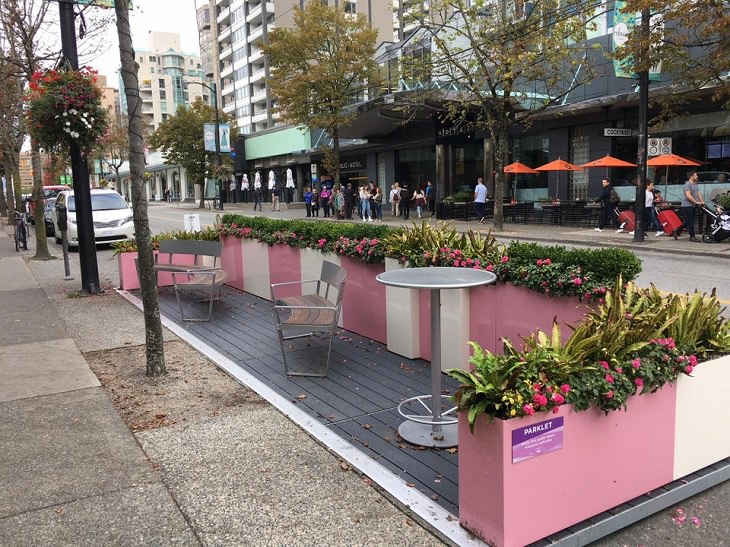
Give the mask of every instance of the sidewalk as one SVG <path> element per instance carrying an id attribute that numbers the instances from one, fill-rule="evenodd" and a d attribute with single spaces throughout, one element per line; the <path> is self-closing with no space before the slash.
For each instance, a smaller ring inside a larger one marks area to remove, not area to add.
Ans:
<path id="1" fill-rule="evenodd" d="M 594 227 L 562 226 L 547 223 L 531 224 L 504 222 L 504 231 L 492 234 L 500 241 L 506 243 L 512 240 L 534 241 L 543 242 L 547 245 L 574 245 L 602 247 L 617 247 L 640 251 L 657 252 L 685 255 L 700 255 L 730 258 L 730 239 L 717 243 L 690 242 L 686 233 L 676 240 L 669 236 L 656 237 L 653 231 L 647 234 L 643 243 L 633 241 L 633 236 L 625 232 L 618 233 L 613 229 L 607 228 L 600 232 L 595 231 Z M 225 203 L 223 211 L 213 211 L 219 214 L 244 214 L 248 216 L 263 216 L 271 218 L 294 219 L 305 219 L 305 209 L 298 207 L 288 209 L 286 204 L 282 204 L 280 213 L 271 211 L 270 205 L 264 204 L 262 211 L 253 211 L 252 203 Z M 425 221 L 435 224 L 437 219 L 425 215 L 419 220 L 412 209 L 409 220 L 398 217 L 393 218 L 388 210 L 384 210 L 382 223 L 391 226 L 418 224 Z M 454 220 L 444 221 L 462 233 L 469 230 L 486 233 L 493 227 L 491 219 L 480 225 L 476 220 L 466 221 Z M 170 204 L 162 202 L 153 202 L 152 206 L 178 207 L 193 212 L 198 209 L 195 203 Z M 319 216 L 312 220 L 329 220 Z M 356 216 L 351 222 L 362 222 Z"/>
<path id="2" fill-rule="evenodd" d="M 134 434 L 127 429 L 84 359 L 84 353 L 145 343 L 140 311 L 112 291 L 100 297 L 69 298 L 66 291 L 79 289 L 80 281 L 63 282 L 63 261 L 31 261 L 34 238 L 30 240 L 31 252 L 17 254 L 12 244 L 12 226 L 0 229 L 0 392 L 0 539 L 0 545 L 389 545 L 441 545 L 446 543 L 416 522 L 405 507 L 397 507 L 355 473 L 344 473 L 337 459 L 270 405 L 262 405 L 254 411 Z M 603 540 L 597 545 L 725 545 L 730 534 L 730 481 L 683 503 L 687 521 L 681 527 L 673 521 L 678 508 L 669 509 Z M 555 243 L 632 245 L 626 236 L 584 229 L 508 224 L 500 239 L 535 239 Z M 728 247 L 657 238 L 640 246 L 668 252 L 710 253 L 727 256 Z M 263 461 L 275 473 L 268 481 L 255 480 L 251 470 L 258 470 Z M 100 277 L 115 284 L 115 264 L 100 264 Z M 304 210 L 281 211 L 266 216 L 301 217 Z M 454 224 L 457 229 L 485 227 L 473 222 Z M 225 212 L 244 211 L 244 206 L 227 204 Z M 699 527 L 689 521 L 695 514 L 703 520 Z M 166 330 L 166 340 L 176 337 Z"/>

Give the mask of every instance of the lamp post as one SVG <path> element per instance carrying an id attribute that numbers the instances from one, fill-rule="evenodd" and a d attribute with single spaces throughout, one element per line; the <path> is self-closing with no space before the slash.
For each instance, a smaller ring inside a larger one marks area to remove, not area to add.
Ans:
<path id="1" fill-rule="evenodd" d="M 216 84 L 214 81 L 209 85 L 202 81 L 200 82 L 188 82 L 191 83 L 198 84 L 212 92 L 213 100 L 213 105 L 215 116 L 215 148 L 217 172 L 220 173 L 220 169 L 222 165 L 222 160 L 220 152 L 220 123 L 217 97 Z M 221 211 L 223 208 L 223 190 L 221 185 L 221 181 L 218 174 L 220 205 Z"/>
<path id="2" fill-rule="evenodd" d="M 650 13 L 648 9 L 641 10 L 640 34 L 638 82 L 639 90 L 638 129 L 639 129 L 637 153 L 638 157 L 639 181 L 636 189 L 635 212 L 635 226 L 633 242 L 640 243 L 644 242 L 645 206 L 647 179 L 648 112 L 649 86 L 649 69 L 647 65 L 649 58 L 649 48 L 648 41 L 650 37 Z"/>

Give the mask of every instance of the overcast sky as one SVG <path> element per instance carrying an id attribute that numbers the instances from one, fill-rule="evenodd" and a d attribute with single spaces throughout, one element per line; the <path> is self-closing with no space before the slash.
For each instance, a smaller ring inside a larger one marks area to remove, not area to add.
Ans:
<path id="1" fill-rule="evenodd" d="M 184 52 L 199 53 L 198 36 L 196 18 L 196 0 L 133 0 L 134 8 L 130 22 L 132 27 L 133 43 L 135 50 L 147 48 L 147 36 L 150 31 L 177 32 L 181 37 L 181 46 Z M 113 87 L 118 87 L 116 71 L 120 64 L 116 27 L 112 25 L 109 29 L 107 47 L 106 51 L 93 59 L 85 59 L 86 63 L 103 74 L 107 76 L 108 84 Z"/>

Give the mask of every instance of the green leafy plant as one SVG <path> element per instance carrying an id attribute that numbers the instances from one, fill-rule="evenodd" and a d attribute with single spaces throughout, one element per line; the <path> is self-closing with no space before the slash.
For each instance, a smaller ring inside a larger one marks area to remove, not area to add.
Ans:
<path id="1" fill-rule="evenodd" d="M 159 249 L 159 241 L 164 240 L 176 239 L 181 240 L 192 240 L 219 241 L 219 236 L 218 232 L 215 228 L 207 227 L 199 231 L 190 231 L 180 230 L 160 233 L 152 236 L 151 241 L 153 250 Z M 110 244 L 113 250 L 113 256 L 127 252 L 137 252 L 137 240 L 131 239 Z"/>
<path id="2" fill-rule="evenodd" d="M 632 283 L 623 284 L 620 276 L 599 307 L 587 313 L 583 321 L 572 328 L 572 334 L 563 343 L 560 327 L 554 323 L 550 336 L 540 331 L 523 338 L 524 350 L 518 351 L 506 340 L 504 355 L 493 355 L 472 342 L 474 353 L 469 362 L 475 367 L 470 371 L 452 369 L 448 373 L 462 383 L 455 397 L 461 411 L 467 413 L 470 425 L 481 414 L 502 419 L 530 415 L 540 411 L 558 412 L 560 404 L 571 403 L 577 411 L 593 407 L 606 412 L 624 408 L 632 395 L 654 392 L 683 374 L 691 375 L 700 358 L 730 352 L 730 322 L 722 316 L 723 311 L 714 293 L 708 296 L 697 292 L 692 295 L 663 295 L 653 286 L 647 289 L 639 289 Z M 559 384 L 563 398 L 550 399 Z"/>

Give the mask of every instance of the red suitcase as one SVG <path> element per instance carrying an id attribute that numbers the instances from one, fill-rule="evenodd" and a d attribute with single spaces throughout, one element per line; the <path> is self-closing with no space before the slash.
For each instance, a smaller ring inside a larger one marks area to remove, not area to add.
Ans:
<path id="1" fill-rule="evenodd" d="M 663 228 L 665 235 L 672 235 L 673 231 L 678 229 L 683 223 L 676 213 L 672 210 L 662 210 L 658 215 L 658 219 L 660 224 Z"/>
<path id="2" fill-rule="evenodd" d="M 624 231 L 629 232 L 634 231 L 635 227 L 635 215 L 634 211 L 628 210 L 626 211 L 618 212 L 618 219 L 619 225 Z"/>

